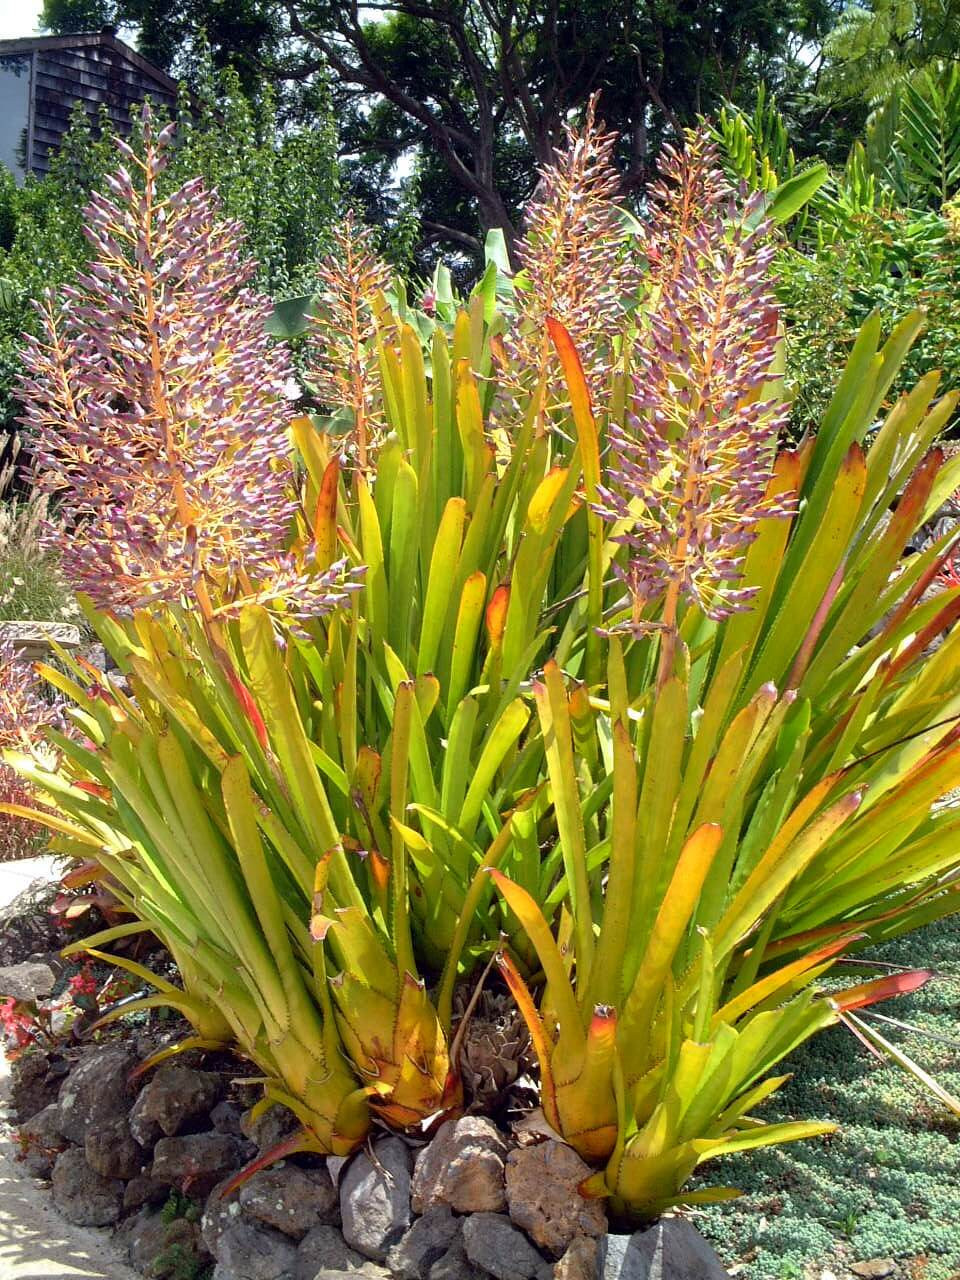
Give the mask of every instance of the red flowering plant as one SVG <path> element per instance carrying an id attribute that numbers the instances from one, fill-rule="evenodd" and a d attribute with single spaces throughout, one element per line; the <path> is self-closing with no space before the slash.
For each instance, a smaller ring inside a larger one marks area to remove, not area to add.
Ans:
<path id="1" fill-rule="evenodd" d="M 41 1042 L 44 1036 L 43 1029 L 35 1014 L 31 1013 L 23 1004 L 12 997 L 2 997 L 0 1001 L 0 1032 L 6 1053 L 11 1059 L 15 1059 L 23 1050 Z"/>
<path id="2" fill-rule="evenodd" d="M 78 1024 L 89 1024 L 100 1010 L 101 986 L 93 972 L 92 966 L 88 961 L 69 979 L 60 995 L 26 999 L 0 995 L 0 1038 L 9 1057 L 14 1059 L 27 1049 L 34 1047 L 49 1051 L 65 1038 L 73 1034 Z"/>

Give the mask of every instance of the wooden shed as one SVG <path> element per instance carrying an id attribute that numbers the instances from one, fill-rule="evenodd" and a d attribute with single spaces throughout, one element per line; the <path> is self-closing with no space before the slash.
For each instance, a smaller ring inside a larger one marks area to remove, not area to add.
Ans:
<path id="1" fill-rule="evenodd" d="M 105 103 L 115 130 L 123 136 L 129 133 L 130 108 L 149 95 L 155 103 L 174 106 L 177 89 L 176 82 L 117 37 L 110 27 L 97 33 L 0 40 L 0 162 L 14 171 L 20 181 L 29 171 L 41 176 L 48 171 L 51 153 L 57 150 L 69 126 L 70 115 L 76 101 L 82 101 L 93 118 Z"/>

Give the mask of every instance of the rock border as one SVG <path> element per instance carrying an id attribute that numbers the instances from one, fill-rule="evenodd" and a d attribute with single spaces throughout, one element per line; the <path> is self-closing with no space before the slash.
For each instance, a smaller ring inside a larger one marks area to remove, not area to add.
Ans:
<path id="1" fill-rule="evenodd" d="M 228 1197 L 223 1190 L 240 1169 L 278 1144 L 293 1128 L 293 1116 L 278 1106 L 259 1116 L 242 1108 L 230 1087 L 230 1073 L 211 1069 L 197 1056 L 157 1067 L 145 1079 L 131 1078 L 140 1060 L 130 1044 L 117 1040 L 86 1049 L 66 1077 L 52 1075 L 38 1095 L 38 1063 L 29 1066 L 30 1098 L 45 1104 L 19 1124 L 22 1174 L 49 1180 L 53 1205 L 71 1229 L 111 1228 L 131 1267 L 150 1280 L 429 1280 L 724 1280 L 727 1274 L 710 1246 L 685 1218 L 665 1218 L 648 1230 L 628 1235 L 608 1231 L 604 1204 L 581 1197 L 577 1186 L 590 1171 L 573 1149 L 553 1138 L 517 1141 L 485 1116 L 469 1115 L 445 1121 L 427 1143 L 386 1134 L 345 1161 L 306 1156 L 287 1159 L 260 1170 Z M 134 1274 L 124 1267 L 117 1280 Z"/>
<path id="2" fill-rule="evenodd" d="M 139 1274 L 128 1265 L 127 1256 L 120 1243 L 104 1230 L 77 1227 L 66 1222 L 53 1205 L 49 1189 L 38 1184 L 18 1156 L 18 1147 L 9 1126 L 10 1066 L 0 1051 L 0 1277 L 5 1280 L 56 1274 L 70 1275 L 71 1280 L 139 1280 Z"/>

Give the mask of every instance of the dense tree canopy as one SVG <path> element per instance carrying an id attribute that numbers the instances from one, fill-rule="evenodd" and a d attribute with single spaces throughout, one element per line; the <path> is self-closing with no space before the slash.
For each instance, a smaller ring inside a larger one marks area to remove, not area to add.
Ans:
<path id="1" fill-rule="evenodd" d="M 51 30 L 90 28 L 108 22 L 138 27 L 141 52 L 177 72 L 188 71 L 196 33 L 205 27 L 216 63 L 234 65 L 248 89 L 261 81 L 285 85 L 286 111 L 309 117 L 314 81 L 329 78 L 337 107 L 348 179 L 368 215 L 387 222 L 397 213 L 396 161 L 405 155 L 401 173 L 416 172 L 422 248 L 437 244 L 475 254 L 486 230 L 497 226 L 513 241 L 535 167 L 549 159 L 567 120 L 599 88 L 604 117 L 622 137 L 619 157 L 627 192 L 643 188 L 662 138 L 727 99 L 750 102 L 761 79 L 778 87 L 791 85 L 804 71 L 803 50 L 824 35 L 831 17 L 830 0 L 713 0 L 708 5 L 691 0 L 494 0 L 314 0 L 45 0 L 44 20 Z"/>
<path id="2" fill-rule="evenodd" d="M 764 0 L 730 0 L 706 5 L 685 0 L 639 4 L 632 0 L 380 0 L 364 6 L 331 0 L 283 0 L 291 34 L 302 48 L 284 63 L 287 76 L 308 77 L 321 66 L 329 67 L 341 98 L 355 106 L 349 131 L 365 151 L 384 155 L 413 146 L 419 149 L 425 237 L 468 244 L 476 235 L 476 222 L 464 217 L 464 201 L 479 214 L 479 232 L 497 226 L 512 240 L 534 166 L 549 160 L 567 118 L 599 88 L 604 118 L 621 136 L 620 158 L 626 191 L 642 188 L 664 132 L 687 124 L 725 99 L 750 99 L 763 78 L 779 83 L 789 79 L 802 43 L 823 31 L 829 12 L 822 0 L 795 0 L 783 6 Z"/>
<path id="3" fill-rule="evenodd" d="M 920 72 L 939 69 L 944 63 L 960 62 L 960 0 L 870 0 L 845 7 L 825 41 L 825 71 L 821 86 L 824 95 L 838 101 L 862 98 L 872 106 L 882 105 L 899 83 Z"/>

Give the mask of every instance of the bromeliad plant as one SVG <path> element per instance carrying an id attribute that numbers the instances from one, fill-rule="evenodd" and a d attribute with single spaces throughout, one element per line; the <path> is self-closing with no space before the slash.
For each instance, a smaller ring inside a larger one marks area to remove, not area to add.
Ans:
<path id="1" fill-rule="evenodd" d="M 264 1070 L 267 1096 L 296 1110 L 320 1149 L 345 1153 L 365 1134 L 371 1093 L 388 1116 L 405 1124 L 441 1106 L 448 1077 L 445 1044 L 412 959 L 402 875 L 397 910 L 375 915 L 357 886 L 327 804 L 280 651 L 281 625 L 300 635 L 343 605 L 363 577 L 342 562 L 317 564 L 322 551 L 296 536 L 297 505 L 280 391 L 290 368 L 262 332 L 266 307 L 241 289 L 250 268 L 239 259 L 236 228 L 216 221 L 214 200 L 194 183 L 160 202 L 155 184 L 170 140 L 167 130 L 155 138 L 147 120 L 144 158 L 123 147 L 128 165 L 90 212 L 97 261 L 65 300 L 45 304 L 44 337 L 31 347 L 24 387 L 30 421 L 40 430 L 43 483 L 60 494 L 62 511 L 76 527 L 68 568 L 88 596 L 111 650 L 129 673 L 132 699 L 74 663 L 70 677 L 47 668 L 48 678 L 69 692 L 88 742 L 59 742 L 63 763 L 55 774 L 27 761 L 43 792 L 56 795 L 62 849 L 95 851 L 125 904 L 166 942 L 182 973 L 183 993 L 147 975 L 162 991 L 144 1003 L 172 1002 L 190 1019 L 202 1044 L 237 1042 Z M 346 1014 L 336 1012 L 324 965 L 327 951 L 337 954 L 352 985 Z M 273 842 L 257 832 L 271 801 L 275 809 Z M 395 793 L 403 796 L 401 749 L 394 751 Z M 357 1078 L 343 1053 L 342 1036 L 357 1054 Z M 134 923 L 102 934 L 101 945 L 141 925 Z M 336 922 L 325 945 L 324 908 Z M 395 1028 L 393 1041 L 381 1037 L 383 1023 Z"/>
<path id="2" fill-rule="evenodd" d="M 657 245 L 657 295 L 638 343 L 630 416 L 608 424 L 609 456 L 596 507 L 607 525 L 604 624 L 610 638 L 606 687 L 588 690 L 550 661 L 535 688 L 564 878 L 530 892 L 499 871 L 494 878 L 536 947 L 547 983 L 539 1013 L 508 952 L 500 964 L 527 1018 L 539 1058 L 547 1119 L 585 1156 L 606 1165 L 583 1189 L 647 1216 L 676 1201 L 723 1198 L 726 1188 L 680 1192 L 698 1165 L 712 1156 L 824 1131 L 810 1123 L 764 1124 L 750 1113 L 786 1079 L 767 1074 L 803 1039 L 873 1000 L 917 986 L 930 973 L 901 974 L 824 998 L 813 987 L 844 955 L 960 907 L 955 808 L 933 808 L 960 779 L 957 591 L 924 596 L 953 542 L 950 534 L 910 561 L 901 560 L 911 535 L 952 490 L 958 469 L 931 446 L 957 404 L 930 377 L 874 427 L 884 394 L 920 321 L 911 316 L 878 351 L 879 322 L 864 328 L 819 437 L 777 454 L 777 318 L 763 278 L 762 226 L 731 209 L 709 152 L 693 147 L 671 159 L 657 198 L 668 205 L 671 238 Z M 569 361 L 571 401 L 590 426 L 593 414 L 577 362 Z"/>
<path id="3" fill-rule="evenodd" d="M 456 981 L 495 953 L 532 1031 L 549 1121 L 601 1170 L 584 1189 L 634 1213 L 656 1213 L 709 1155 L 817 1132 L 820 1126 L 760 1126 L 750 1112 L 781 1080 L 767 1075 L 797 1042 L 856 1006 L 925 979 L 926 973 L 825 998 L 813 986 L 845 953 L 956 908 L 954 822 L 930 804 L 958 783 L 954 634 L 925 654 L 960 612 L 955 590 L 924 600 L 950 539 L 902 563 L 909 534 L 957 483 L 958 465 L 927 451 L 954 407 L 928 378 L 875 428 L 886 390 L 919 324 L 912 317 L 879 349 L 879 321 L 866 325 L 818 438 L 778 453 L 781 400 L 777 313 L 767 293 L 764 208 L 737 206 L 702 138 L 670 158 L 642 247 L 643 304 L 614 307 L 595 276 L 605 264 L 635 291 L 638 239 L 613 208 L 608 142 L 591 119 L 547 178 L 512 292 L 487 287 L 432 327 L 383 295 L 384 274 L 362 243 L 325 272 L 315 345 L 335 436 L 284 414 L 285 360 L 262 336 L 264 309 L 244 293 L 236 239 L 198 188 L 157 202 L 154 178 L 166 138 L 152 139 L 91 214 L 97 260 L 63 308 L 51 301 L 24 387 L 31 420 L 45 432 L 45 472 L 77 528 L 73 571 L 92 599 L 91 619 L 128 680 L 128 693 L 75 661 L 44 674 L 69 695 L 87 741 L 61 738 L 59 767 L 18 763 L 55 806 L 60 849 L 97 857 L 134 922 L 101 934 L 100 944 L 143 926 L 155 930 L 178 962 L 184 987 L 144 998 L 175 1003 L 195 1025 L 194 1043 L 235 1043 L 262 1068 L 266 1100 L 286 1103 L 305 1124 L 291 1145 L 344 1154 L 361 1141 L 373 1114 L 407 1127 L 460 1103 L 452 1024 Z"/>
<path id="4" fill-rule="evenodd" d="M 538 613 L 561 532 L 574 511 L 575 468 L 545 472 L 547 441 L 538 444 L 532 475 L 523 449 L 503 468 L 486 440 L 483 404 L 491 399 L 474 366 L 490 369 L 489 333 L 478 307 L 433 339 L 429 383 L 419 335 L 385 316 L 377 266 L 358 248 L 353 280 L 329 270 L 327 318 L 347 376 L 323 384 L 343 394 L 355 424 L 342 460 L 305 418 L 292 425 L 304 470 L 297 495 L 279 391 L 288 367 L 262 336 L 263 308 L 243 292 L 235 230 L 214 225 L 212 199 L 195 187 L 158 203 L 155 178 L 168 138 L 148 131 L 144 160 L 125 149 L 126 170 L 90 213 L 98 259 L 63 307 L 46 304 L 46 338 L 33 348 L 24 389 L 32 421 L 45 432 L 44 477 L 78 526 L 73 574 L 92 600 L 92 621 L 129 680 L 130 698 L 77 663 L 44 675 L 69 693 L 90 742 L 66 750 L 56 775 L 22 762 L 61 809 L 60 848 L 97 854 L 126 906 L 163 938 L 179 965 L 185 988 L 146 999 L 174 1003 L 195 1025 L 194 1045 L 234 1040 L 264 1069 L 267 1095 L 297 1110 L 320 1149 L 348 1150 L 364 1133 L 367 1103 L 391 1124 L 411 1125 L 458 1100 L 447 1050 L 459 957 L 499 944 L 499 917 L 488 880 L 475 863 L 503 859 L 512 831 L 501 810 L 535 808 L 537 753 L 521 740 L 531 718 L 519 689 L 546 637 Z M 373 353 L 383 383 L 371 388 L 369 314 L 382 317 Z M 419 973 L 445 964 L 435 1010 Z M 526 819 L 525 857 L 538 858 L 534 814 Z"/>

